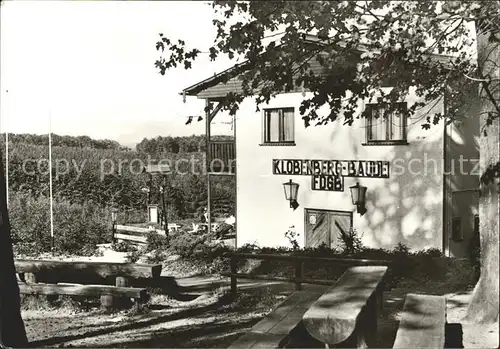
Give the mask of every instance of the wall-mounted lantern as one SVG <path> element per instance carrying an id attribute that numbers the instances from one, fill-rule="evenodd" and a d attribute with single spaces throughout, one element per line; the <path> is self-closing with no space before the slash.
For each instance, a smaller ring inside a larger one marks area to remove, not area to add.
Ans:
<path id="1" fill-rule="evenodd" d="M 367 187 L 363 186 L 358 183 L 356 183 L 356 185 L 350 187 L 352 201 L 353 203 L 357 208 L 357 212 L 361 215 L 362 215 L 367 212 L 366 211 L 365 205 L 366 199 L 366 193 Z"/>
<path id="2" fill-rule="evenodd" d="M 111 211 L 112 229 L 112 236 L 113 242 L 115 241 L 116 225 L 117 219 L 117 215 L 118 211 L 117 208 L 113 207 Z"/>
<path id="3" fill-rule="evenodd" d="M 286 201 L 287 199 L 290 203 L 290 207 L 294 209 L 295 210 L 299 205 L 297 201 L 297 196 L 298 192 L 299 184 L 294 182 L 290 179 L 289 182 L 287 182 L 283 183 Z"/>

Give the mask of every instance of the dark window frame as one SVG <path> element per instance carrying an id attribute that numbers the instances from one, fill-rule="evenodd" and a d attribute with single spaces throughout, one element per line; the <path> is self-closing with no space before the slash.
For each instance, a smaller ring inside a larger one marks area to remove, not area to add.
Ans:
<path id="1" fill-rule="evenodd" d="M 262 125 L 262 141 L 261 145 L 270 146 L 286 146 L 295 145 L 295 107 L 280 107 L 278 108 L 267 108 L 263 110 Z M 278 133 L 279 137 L 278 141 L 270 141 L 271 137 L 270 116 L 272 111 L 278 111 Z M 284 112 L 286 111 L 291 111 L 293 114 L 291 122 L 291 140 L 285 140 L 285 135 Z"/>
<path id="2" fill-rule="evenodd" d="M 407 137 L 408 127 L 407 123 L 408 115 L 406 102 L 400 102 L 391 104 L 395 107 L 394 111 L 400 111 L 402 115 L 403 130 L 401 139 L 391 139 L 391 127 L 393 127 L 392 112 L 388 117 L 389 119 L 384 121 L 385 125 L 385 139 L 377 140 L 373 139 L 372 131 L 373 121 L 379 119 L 380 117 L 376 119 L 373 116 L 373 111 L 378 108 L 392 105 L 389 103 L 370 103 L 366 104 L 365 113 L 365 123 L 366 135 L 365 133 L 366 142 L 362 145 L 408 145 Z"/>

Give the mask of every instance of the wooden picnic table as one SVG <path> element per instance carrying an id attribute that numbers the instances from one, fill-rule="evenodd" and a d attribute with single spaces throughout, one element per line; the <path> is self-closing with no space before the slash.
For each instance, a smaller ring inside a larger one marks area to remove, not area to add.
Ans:
<path id="1" fill-rule="evenodd" d="M 400 349 L 413 347 L 414 348 L 425 348 L 440 349 L 445 347 L 446 306 L 446 301 L 444 296 L 414 294 L 408 294 L 407 293 L 399 326 L 393 347 Z"/>
<path id="2" fill-rule="evenodd" d="M 375 341 L 377 325 L 377 301 L 383 291 L 383 280 L 387 270 L 387 266 L 359 266 L 349 268 L 338 280 L 336 284 L 323 294 L 309 309 L 303 316 L 303 322 L 310 335 L 321 342 L 331 346 L 346 342 L 359 348 L 365 348 Z"/>

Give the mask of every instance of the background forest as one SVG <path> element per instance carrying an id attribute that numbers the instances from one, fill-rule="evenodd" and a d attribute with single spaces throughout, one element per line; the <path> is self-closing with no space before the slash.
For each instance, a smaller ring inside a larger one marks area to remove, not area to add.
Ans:
<path id="1" fill-rule="evenodd" d="M 110 140 L 96 140 L 86 136 L 61 136 L 53 134 L 52 139 L 53 202 L 55 247 L 59 252 L 78 253 L 92 253 L 97 243 L 110 241 L 111 232 L 111 207 L 118 208 L 118 224 L 146 223 L 147 194 L 143 189 L 150 185 L 152 203 L 160 203 L 159 189 L 160 178 L 154 178 L 152 183 L 148 185 L 148 175 L 140 173 L 143 165 L 160 161 L 173 165 L 173 172 L 168 178 L 166 195 L 169 221 L 197 220 L 202 214 L 207 202 L 206 175 L 204 171 L 205 145 L 204 136 L 174 137 L 159 137 L 141 140 L 134 150 L 121 146 L 118 142 Z M 48 135 L 9 134 L 9 210 L 16 253 L 24 254 L 50 252 L 50 220 Z M 213 214 L 219 216 L 234 214 L 235 203 L 233 178 L 229 176 L 214 176 L 212 180 Z M 0 146 L 5 150 L 5 135 L 0 136 Z M 5 165 L 5 151 L 2 151 L 3 159 Z"/>

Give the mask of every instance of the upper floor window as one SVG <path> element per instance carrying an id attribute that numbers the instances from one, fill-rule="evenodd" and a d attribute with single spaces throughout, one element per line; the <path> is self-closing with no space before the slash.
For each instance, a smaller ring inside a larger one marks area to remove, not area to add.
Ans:
<path id="1" fill-rule="evenodd" d="M 263 122 L 263 144 L 286 145 L 294 145 L 294 108 L 276 108 L 274 109 L 265 109 L 263 115 L 264 115 Z"/>
<path id="2" fill-rule="evenodd" d="M 407 124 L 407 104 L 404 102 L 391 105 L 387 103 L 369 104 L 366 107 L 366 138 L 367 144 L 407 144 L 406 140 Z"/>

